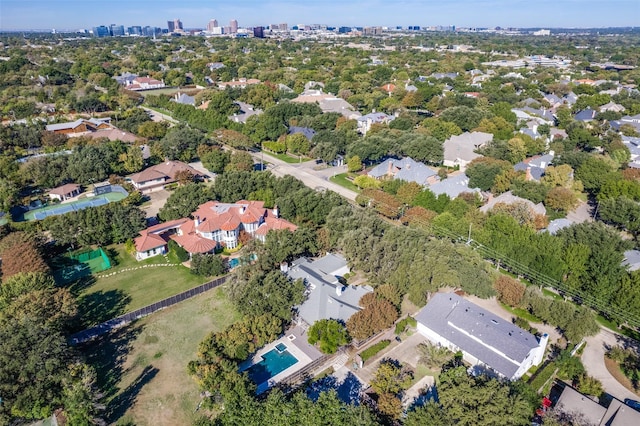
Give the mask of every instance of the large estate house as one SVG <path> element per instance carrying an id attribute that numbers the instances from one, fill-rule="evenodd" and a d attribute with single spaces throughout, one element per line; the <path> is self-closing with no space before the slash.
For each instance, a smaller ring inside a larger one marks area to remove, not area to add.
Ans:
<path id="1" fill-rule="evenodd" d="M 286 229 L 294 232 L 297 226 L 279 217 L 277 207 L 271 210 L 264 208 L 264 201 L 247 201 L 243 200 L 235 203 L 222 203 L 215 201 L 210 201 L 199 206 L 197 210 L 192 214 L 193 220 L 186 218 L 176 220 L 153 226 L 142 231 L 140 236 L 135 239 L 136 251 L 136 259 L 140 260 L 157 255 L 166 253 L 166 244 L 169 238 L 173 240 L 191 254 L 198 253 L 209 253 L 221 248 L 236 249 L 239 245 L 241 232 L 245 232 L 250 238 L 256 238 L 264 242 L 268 231 Z"/>
<path id="2" fill-rule="evenodd" d="M 478 373 L 492 373 L 510 380 L 517 380 L 533 366 L 537 366 L 542 362 L 549 336 L 545 334 L 539 339 L 530 333 L 453 293 L 439 293 L 434 295 L 426 306 L 416 314 L 417 330 L 435 344 L 443 346 L 453 351 L 461 351 L 464 360 L 471 364 Z"/>
<path id="3" fill-rule="evenodd" d="M 360 299 L 365 295 L 374 291 L 370 286 L 356 285 L 347 285 L 340 279 L 350 271 L 346 260 L 340 255 L 328 253 L 323 257 L 313 261 L 303 257 L 296 259 L 291 266 L 286 268 L 286 274 L 293 280 L 302 279 L 305 285 L 307 298 L 303 303 L 295 308 L 297 312 L 297 320 L 299 324 L 313 325 L 317 321 L 324 319 L 334 319 L 345 323 L 351 316 L 361 310 Z"/>
<path id="4" fill-rule="evenodd" d="M 177 181 L 177 175 L 181 172 L 188 172 L 196 178 L 202 174 L 182 161 L 165 161 L 165 162 L 149 167 L 136 174 L 131 175 L 128 179 L 136 189 L 145 192 L 151 192 L 155 190 L 161 189 L 167 184 Z"/>

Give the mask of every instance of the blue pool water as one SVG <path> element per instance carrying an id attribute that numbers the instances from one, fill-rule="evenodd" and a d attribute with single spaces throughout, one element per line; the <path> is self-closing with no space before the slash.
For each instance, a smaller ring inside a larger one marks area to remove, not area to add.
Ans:
<path id="1" fill-rule="evenodd" d="M 255 383 L 259 385 L 265 382 L 298 362 L 298 360 L 286 350 L 286 345 L 282 344 L 285 349 L 281 351 L 275 348 L 268 352 L 262 355 L 262 361 L 250 367 L 247 371 L 250 379 Z"/>
<path id="2" fill-rule="evenodd" d="M 229 268 L 231 269 L 235 268 L 240 265 L 241 261 L 241 259 L 239 258 L 234 258 L 229 260 Z M 256 254 L 251 254 L 249 257 L 250 262 L 251 261 L 255 261 L 257 259 L 257 255 Z"/>

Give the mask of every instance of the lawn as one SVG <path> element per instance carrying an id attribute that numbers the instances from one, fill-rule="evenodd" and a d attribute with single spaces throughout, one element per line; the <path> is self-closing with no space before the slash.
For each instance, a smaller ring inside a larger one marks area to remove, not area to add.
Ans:
<path id="1" fill-rule="evenodd" d="M 348 173 L 341 173 L 343 174 L 338 174 L 330 178 L 330 181 L 335 183 L 345 188 L 359 193 L 361 191 L 360 190 L 357 186 L 353 184 L 351 180 L 348 179 Z"/>
<path id="2" fill-rule="evenodd" d="M 531 323 L 542 323 L 543 321 L 525 310 L 520 308 L 514 308 L 504 303 L 500 302 L 500 305 L 506 310 L 514 315 L 523 319 Z"/>
<path id="3" fill-rule="evenodd" d="M 73 288 L 79 295 L 79 302 L 83 326 L 88 327 L 117 316 L 146 306 L 206 282 L 207 278 L 191 274 L 189 269 L 181 265 L 165 266 L 153 266 L 132 270 L 127 270 L 145 265 L 167 264 L 165 256 L 156 256 L 140 262 L 136 261 L 133 256 L 126 252 L 123 245 L 107 246 L 107 252 L 114 266 L 100 275 L 115 273 L 115 275 L 98 277 L 92 280 L 81 288 Z"/>
<path id="4" fill-rule="evenodd" d="M 303 156 L 301 159 L 297 156 L 293 156 L 286 154 L 280 154 L 264 150 L 262 151 L 265 155 L 270 156 L 279 159 L 286 162 L 287 163 L 298 163 L 308 161 L 311 159 Z"/>
<path id="5" fill-rule="evenodd" d="M 156 313 L 102 338 L 84 349 L 90 364 L 96 368 L 100 390 L 104 394 L 108 424 L 164 425 L 189 425 L 197 416 L 195 411 L 200 401 L 199 390 L 196 383 L 187 373 L 187 362 L 195 359 L 199 344 L 210 332 L 220 331 L 240 318 L 229 301 L 223 289 L 218 288 Z"/>
<path id="6" fill-rule="evenodd" d="M 153 96 L 163 95 L 167 95 L 171 96 L 180 91 L 180 89 L 175 87 L 170 87 L 166 88 L 154 89 L 143 91 L 136 92 L 142 96 L 145 97 L 149 95 L 155 95 Z M 189 90 L 193 90 L 191 89 L 186 89 Z"/>

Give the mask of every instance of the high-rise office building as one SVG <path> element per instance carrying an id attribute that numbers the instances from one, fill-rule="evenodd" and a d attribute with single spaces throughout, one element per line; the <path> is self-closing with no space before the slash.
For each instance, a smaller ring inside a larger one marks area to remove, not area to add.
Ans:
<path id="1" fill-rule="evenodd" d="M 124 36 L 125 34 L 124 27 L 123 25 L 119 25 L 111 24 L 110 28 L 110 32 L 112 36 Z"/>
<path id="2" fill-rule="evenodd" d="M 93 27 L 93 36 L 96 37 L 108 37 L 111 35 L 110 30 L 110 28 L 106 26 L 100 26 L 98 27 Z"/>
<path id="3" fill-rule="evenodd" d="M 208 22 L 207 27 L 207 31 L 211 33 L 215 31 L 212 29 L 219 27 L 218 22 L 216 19 L 212 19 Z"/>
<path id="4" fill-rule="evenodd" d="M 238 27 L 238 23 L 236 19 L 230 21 L 230 29 L 233 34 L 237 33 Z"/>
<path id="5" fill-rule="evenodd" d="M 183 25 L 180 19 L 175 19 L 172 21 L 167 21 L 167 26 L 169 34 L 170 33 L 175 32 L 181 30 L 183 30 Z"/>
<path id="6" fill-rule="evenodd" d="M 264 27 L 260 26 L 258 27 L 254 27 L 253 30 L 253 34 L 255 38 L 264 38 Z"/>
<path id="7" fill-rule="evenodd" d="M 140 26 L 130 26 L 132 27 L 128 27 L 127 31 L 129 35 L 142 35 L 142 27 Z"/>

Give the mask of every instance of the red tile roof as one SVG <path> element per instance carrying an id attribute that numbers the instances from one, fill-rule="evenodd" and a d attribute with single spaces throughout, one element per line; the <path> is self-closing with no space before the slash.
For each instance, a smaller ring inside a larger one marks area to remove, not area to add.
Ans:
<path id="1" fill-rule="evenodd" d="M 209 239 L 203 238 L 194 233 L 183 235 L 172 235 L 170 238 L 177 242 L 181 246 L 189 253 L 208 253 L 213 251 L 217 246 L 217 242 Z"/>
<path id="2" fill-rule="evenodd" d="M 199 172 L 184 162 L 178 161 L 167 161 L 148 168 L 131 176 L 130 179 L 134 182 L 139 184 L 164 177 L 166 183 L 168 183 L 175 180 L 175 177 L 178 172 L 186 170 L 190 172 L 195 176 L 201 175 Z"/>
<path id="3" fill-rule="evenodd" d="M 166 242 L 163 238 L 156 234 L 146 232 L 149 230 L 143 230 L 140 236 L 134 239 L 136 250 L 139 252 L 145 252 L 152 249 L 164 246 Z"/>
<path id="4" fill-rule="evenodd" d="M 265 222 L 260 226 L 256 232 L 256 235 L 266 236 L 269 231 L 274 230 L 278 230 L 287 229 L 293 232 L 297 230 L 297 226 L 291 223 L 284 219 L 268 216 L 265 220 Z"/>
<path id="5" fill-rule="evenodd" d="M 56 195 L 61 195 L 63 196 L 72 192 L 76 190 L 80 189 L 80 185 L 71 183 L 70 183 L 58 187 L 53 189 L 48 193 Z"/>

